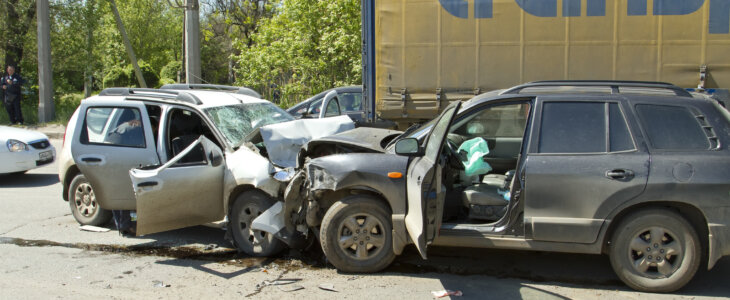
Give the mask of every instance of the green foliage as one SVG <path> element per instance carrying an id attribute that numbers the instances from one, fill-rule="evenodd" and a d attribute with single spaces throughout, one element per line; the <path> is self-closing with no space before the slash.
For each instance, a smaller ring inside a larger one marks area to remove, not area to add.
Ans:
<path id="1" fill-rule="evenodd" d="M 178 74 L 182 69 L 182 62 L 180 61 L 170 61 L 169 63 L 162 68 L 160 72 L 160 76 L 159 76 L 161 81 L 167 79 L 172 80 L 174 84 L 175 80 L 176 81 Z"/>
<path id="2" fill-rule="evenodd" d="M 151 88 L 159 87 L 159 78 L 158 73 L 151 65 L 141 59 L 138 63 L 141 72 L 147 86 Z M 133 80 L 132 81 L 136 84 L 135 86 L 139 87 L 139 85 L 134 74 L 134 70 L 131 64 L 128 66 L 128 70 L 131 71 L 130 76 Z"/>
<path id="3" fill-rule="evenodd" d="M 360 0 L 325 1 L 309 0 L 282 0 L 274 5 L 278 11 L 272 18 L 262 21 L 258 28 L 258 32 L 252 35 L 249 41 L 237 39 L 235 46 L 242 53 L 237 56 L 238 67 L 236 68 L 237 84 L 254 88 L 267 98 L 271 99 L 276 89 L 282 94 L 282 106 L 289 106 L 315 93 L 337 86 L 361 83 L 360 34 Z"/>
<path id="4" fill-rule="evenodd" d="M 103 78 L 103 88 L 114 87 L 124 87 L 130 85 L 130 80 L 129 73 L 127 69 L 119 66 L 114 66 L 109 69 Z"/>

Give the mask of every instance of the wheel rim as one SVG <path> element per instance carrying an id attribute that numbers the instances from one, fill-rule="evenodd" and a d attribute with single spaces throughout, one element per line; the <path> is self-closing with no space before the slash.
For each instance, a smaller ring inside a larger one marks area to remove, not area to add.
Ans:
<path id="1" fill-rule="evenodd" d="M 338 233 L 337 237 L 340 250 L 349 257 L 356 260 L 366 260 L 376 256 L 383 250 L 385 243 L 385 233 L 383 223 L 377 218 L 369 214 L 363 213 L 349 216 L 342 221 L 338 226 Z"/>
<path id="2" fill-rule="evenodd" d="M 76 187 L 74 195 L 74 201 L 77 212 L 82 216 L 88 218 L 94 216 L 98 210 L 98 206 L 93 189 L 89 183 L 81 183 Z"/>
<path id="3" fill-rule="evenodd" d="M 262 252 L 270 246 L 271 242 L 266 232 L 251 229 L 251 224 L 255 218 L 262 214 L 263 211 L 256 205 L 252 203 L 247 203 L 242 209 L 237 221 L 238 228 L 243 238 L 243 242 L 247 244 L 254 252 Z"/>
<path id="4" fill-rule="evenodd" d="M 632 240 L 629 246 L 629 258 L 635 271 L 644 276 L 650 278 L 666 278 L 675 273 L 680 266 L 684 257 L 684 253 L 681 242 L 674 233 L 667 229 L 662 227 L 651 227 L 638 232 Z"/>

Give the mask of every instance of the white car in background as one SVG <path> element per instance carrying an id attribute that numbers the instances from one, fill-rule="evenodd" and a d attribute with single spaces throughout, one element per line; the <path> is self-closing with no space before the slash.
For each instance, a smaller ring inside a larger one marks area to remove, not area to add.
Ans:
<path id="1" fill-rule="evenodd" d="M 0 141 L 2 145 L 0 149 L 0 174 L 15 173 L 23 173 L 27 171 L 54 162 L 56 155 L 56 151 L 45 134 L 30 130 L 5 126 L 0 126 Z"/>

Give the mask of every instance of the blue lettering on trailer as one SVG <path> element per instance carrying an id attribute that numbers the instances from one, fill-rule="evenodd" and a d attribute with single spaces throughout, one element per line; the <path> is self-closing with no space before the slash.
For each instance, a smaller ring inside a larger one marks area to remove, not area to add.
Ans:
<path id="1" fill-rule="evenodd" d="M 686 15 L 696 12 L 705 4 L 706 0 L 653 0 L 653 15 Z M 730 34 L 730 0 L 708 0 L 710 4 L 709 33 L 714 34 Z M 518 6 L 527 13 L 539 17 L 557 17 L 558 5 L 558 0 L 515 0 Z M 451 14 L 460 18 L 469 18 L 469 5 L 468 0 L 439 0 L 442 7 Z M 493 0 L 474 0 L 474 18 L 493 18 Z M 648 16 L 648 0 L 627 0 L 627 16 Z M 586 0 L 586 16 L 606 16 L 606 0 Z M 581 0 L 563 0 L 562 17 L 581 17 Z"/>

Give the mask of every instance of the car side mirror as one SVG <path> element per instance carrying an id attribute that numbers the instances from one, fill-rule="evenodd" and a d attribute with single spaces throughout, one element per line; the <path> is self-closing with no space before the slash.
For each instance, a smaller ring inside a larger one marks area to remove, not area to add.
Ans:
<path id="1" fill-rule="evenodd" d="M 397 155 L 408 156 L 418 156 L 422 155 L 418 140 L 415 138 L 404 138 L 395 143 L 395 151 Z"/>
<path id="2" fill-rule="evenodd" d="M 209 155 L 209 159 L 213 167 L 217 167 L 221 165 L 223 161 L 223 158 L 221 154 L 220 154 L 216 151 L 211 151 Z"/>

